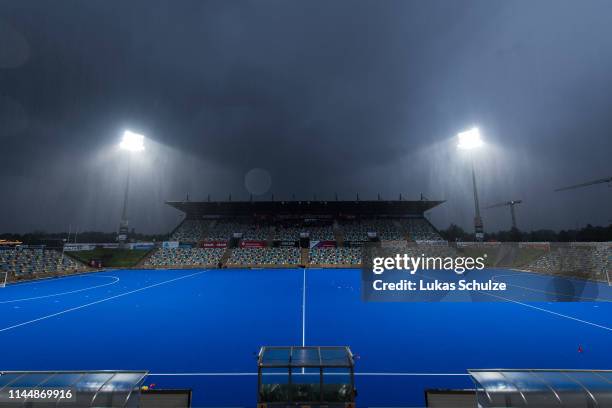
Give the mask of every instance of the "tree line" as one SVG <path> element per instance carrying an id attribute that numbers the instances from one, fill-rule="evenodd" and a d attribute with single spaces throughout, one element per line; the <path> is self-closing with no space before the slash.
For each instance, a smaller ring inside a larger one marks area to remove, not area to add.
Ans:
<path id="1" fill-rule="evenodd" d="M 514 242 L 522 241 L 527 242 L 601 242 L 612 241 L 612 224 L 605 226 L 594 226 L 589 224 L 581 229 L 563 230 L 557 231 L 546 229 L 536 230 L 528 232 L 516 229 L 487 233 L 485 233 L 484 241 Z M 444 238 L 449 241 L 474 241 L 474 233 L 465 231 L 459 226 L 452 224 L 446 229 L 439 231 Z"/>

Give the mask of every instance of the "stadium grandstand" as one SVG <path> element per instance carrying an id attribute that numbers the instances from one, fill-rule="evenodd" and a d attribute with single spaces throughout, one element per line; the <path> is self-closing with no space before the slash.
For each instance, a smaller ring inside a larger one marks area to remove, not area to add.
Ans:
<path id="1" fill-rule="evenodd" d="M 7 246 L 0 246 L 0 271 L 12 280 L 29 279 L 34 279 L 51 275 L 67 274 L 77 272 L 84 267 L 71 258 L 57 251 L 47 249 L 43 246 L 33 246 L 23 245 Z"/>
<path id="2" fill-rule="evenodd" d="M 441 201 L 420 200 L 416 201 L 319 201 L 215 202 L 170 201 L 166 203 L 184 213 L 184 220 L 170 233 L 168 241 L 151 243 L 146 256 L 132 267 L 157 269 L 180 268 L 318 267 L 357 267 L 361 265 L 364 248 L 379 247 L 411 256 L 422 255 L 448 257 L 466 256 L 466 251 L 476 250 L 474 244 L 447 242 L 424 215 L 425 211 L 440 205 Z M 488 260 L 489 265 L 515 268 L 540 273 L 581 277 L 601 281 L 610 281 L 610 243 L 577 242 L 568 244 L 558 243 L 522 243 L 496 250 L 492 243 L 485 244 L 488 251 L 498 255 Z M 78 258 L 77 253 L 43 245 L 24 245 L 20 242 L 3 241 L 0 245 L 0 280 L 13 281 L 69 274 L 90 270 L 91 260 Z M 97 244 L 82 244 L 86 247 L 95 248 Z"/>
<path id="3" fill-rule="evenodd" d="M 322 249 L 312 248 L 309 253 L 309 263 L 313 265 L 322 266 L 333 266 L 356 265 L 361 264 L 362 248 L 320 248 Z"/>
<path id="4" fill-rule="evenodd" d="M 445 242 L 435 228 L 424 216 L 424 212 L 442 203 L 438 201 L 421 200 L 417 201 L 305 201 L 211 202 L 174 201 L 166 203 L 184 213 L 184 219 L 171 233 L 167 242 L 151 244 L 153 249 L 134 267 L 149 268 L 250 267 L 257 266 L 283 267 L 302 266 L 325 266 L 332 267 L 357 266 L 361 264 L 362 248 L 366 245 L 394 247 Z M 0 245 L 0 273 L 9 281 L 61 275 L 91 270 L 89 265 L 105 264 L 97 259 L 84 260 L 74 255 L 79 252 L 62 251 L 61 245 L 52 248 L 44 245 L 24 245 L 19 242 L 4 241 Z M 81 244 L 83 248 L 93 249 L 101 245 Z M 109 248 L 118 244 L 103 244 Z"/>
<path id="5" fill-rule="evenodd" d="M 230 259 L 228 261 L 228 265 L 233 266 L 272 266 L 283 265 L 294 266 L 300 264 L 300 253 L 299 249 L 294 247 L 288 248 L 284 248 L 239 248 L 233 249 Z"/>
<path id="6" fill-rule="evenodd" d="M 166 203 L 184 214 L 184 219 L 171 234 L 170 241 L 154 249 L 141 266 L 156 268 L 196 268 L 200 267 L 237 268 L 260 267 L 360 267 L 365 247 L 380 247 L 414 256 L 458 257 L 473 249 L 459 243 L 445 241 L 423 213 L 439 205 L 441 201 L 418 200 L 414 201 L 300 201 L 214 202 L 172 201 Z M 576 276 L 602 281 L 609 280 L 609 243 L 576 243 L 571 245 L 561 244 L 547 244 L 545 251 L 540 247 L 534 252 L 532 244 L 520 247 L 505 246 L 494 259 L 489 259 L 489 265 L 511 267 L 540 273 Z M 493 248 L 490 243 L 485 246 L 489 252 Z"/>
<path id="7" fill-rule="evenodd" d="M 441 242 L 442 238 L 436 229 L 424 216 L 424 212 L 442 203 L 438 201 L 320 201 L 208 202 L 174 201 L 166 203 L 184 213 L 184 220 L 171 235 L 172 245 L 159 248 L 144 262 L 145 266 L 160 267 L 176 266 L 191 267 L 218 265 L 231 267 L 317 265 L 342 266 L 355 266 L 361 263 L 362 247 L 367 244 L 403 247 L 409 243 L 430 242 Z"/>
<path id="8" fill-rule="evenodd" d="M 215 266 L 219 263 L 225 250 L 218 248 L 161 248 L 152 254 L 144 263 L 145 266 L 161 267 L 176 266 L 206 266 L 210 267 Z"/>
<path id="9" fill-rule="evenodd" d="M 573 242 L 571 243 L 551 243 L 546 245 L 546 248 L 542 255 L 526 265 L 525 269 L 536 272 L 577 277 L 603 281 L 609 280 L 609 271 L 612 270 L 611 258 L 612 252 L 612 244 L 605 242 L 598 243 L 584 242 Z"/>

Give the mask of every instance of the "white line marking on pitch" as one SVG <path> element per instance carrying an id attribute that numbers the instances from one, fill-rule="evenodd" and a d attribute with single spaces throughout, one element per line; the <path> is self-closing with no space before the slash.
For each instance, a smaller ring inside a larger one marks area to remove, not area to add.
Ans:
<path id="1" fill-rule="evenodd" d="M 246 372 L 224 373 L 217 373 L 213 372 L 207 373 L 197 372 L 199 373 L 149 373 L 148 376 L 256 376 L 259 374 L 256 372 Z"/>
<path id="2" fill-rule="evenodd" d="M 501 282 L 505 283 L 509 286 L 515 287 L 531 291 L 552 295 L 562 296 L 567 297 L 574 297 L 573 295 L 557 292 L 553 292 L 532 288 L 510 283 L 506 281 L 501 280 L 501 281 L 496 278 L 522 276 L 518 274 L 504 274 L 502 275 L 493 275 L 491 279 L 497 282 Z M 612 299 L 608 299 L 599 297 L 595 298 L 578 296 L 575 298 L 584 301 L 593 301 L 608 302 L 612 302 Z M 532 275 L 525 275 L 532 278 L 538 276 Z"/>
<path id="3" fill-rule="evenodd" d="M 77 310 L 81 309 L 101 303 L 121 297 L 138 292 L 158 286 L 176 281 L 207 272 L 207 270 L 183 276 L 151 285 L 126 292 L 106 298 L 93 302 L 71 308 L 55 313 L 31 320 L 13 325 L 5 328 L 0 329 L 0 332 L 8 331 L 9 330 L 47 319 Z"/>
<path id="4" fill-rule="evenodd" d="M 606 330 L 612 331 L 612 328 L 601 325 L 591 322 L 566 315 L 546 309 L 511 299 L 485 292 L 484 293 L 491 296 L 500 298 L 523 306 L 555 315 L 586 324 Z"/>
<path id="5" fill-rule="evenodd" d="M 389 372 L 355 372 L 354 376 L 468 376 L 471 374 L 465 373 L 437 373 L 415 372 L 411 373 Z M 257 376 L 258 372 L 196 372 L 192 373 L 149 373 L 148 376 L 208 376 L 212 377 L 217 376 Z M 293 374 L 294 375 L 319 376 L 319 373 L 302 373 L 298 372 Z M 343 373 L 328 373 L 325 375 L 347 375 Z M 274 373 L 265 373 L 262 375 L 279 375 Z"/>
<path id="6" fill-rule="evenodd" d="M 557 316 L 562 317 L 579 322 L 590 325 L 610 331 L 612 331 L 612 328 L 601 325 L 566 315 L 546 309 L 524 303 L 512 299 L 486 292 L 487 291 L 478 290 L 478 292 L 494 297 L 508 301 L 530 308 L 552 314 Z M 425 275 L 419 275 L 431 280 L 434 279 L 428 277 Z"/>
<path id="7" fill-rule="evenodd" d="M 302 347 L 306 346 L 305 345 L 305 329 L 306 307 L 306 268 L 304 268 L 303 271 L 303 283 L 302 310 Z M 303 375 L 305 373 L 305 369 L 303 366 L 301 371 Z"/>
<path id="8" fill-rule="evenodd" d="M 306 270 L 304 267 L 303 272 L 303 287 L 302 308 L 302 345 L 304 348 L 305 344 L 305 328 L 306 306 Z"/>
<path id="9" fill-rule="evenodd" d="M 0 301 L 0 304 L 14 303 L 17 302 L 33 300 L 53 297 L 85 291 L 97 288 L 111 285 L 115 284 L 121 280 L 117 277 L 113 276 L 94 276 L 97 278 L 109 278 L 116 279 L 112 282 L 108 283 L 89 287 L 71 291 L 39 296 L 35 297 L 15 299 L 11 300 L 4 301 Z"/>
<path id="10" fill-rule="evenodd" d="M 409 373 L 387 372 L 369 372 L 357 373 L 356 371 L 355 375 L 364 376 L 471 376 L 467 373 L 429 373 L 419 372 Z"/>

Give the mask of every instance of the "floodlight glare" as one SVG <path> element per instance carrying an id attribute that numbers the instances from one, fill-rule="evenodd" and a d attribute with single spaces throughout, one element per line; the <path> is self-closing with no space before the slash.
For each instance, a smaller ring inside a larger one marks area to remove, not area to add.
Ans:
<path id="1" fill-rule="evenodd" d="M 126 150 L 133 152 L 137 152 L 145 150 L 144 143 L 144 136 L 140 134 L 135 133 L 128 130 L 126 130 L 123 134 L 122 140 L 120 144 L 120 148 Z"/>
<path id="2" fill-rule="evenodd" d="M 458 133 L 459 142 L 458 144 L 458 148 L 467 150 L 476 148 L 482 146 L 483 142 L 480 137 L 479 129 L 475 127 L 463 132 Z"/>

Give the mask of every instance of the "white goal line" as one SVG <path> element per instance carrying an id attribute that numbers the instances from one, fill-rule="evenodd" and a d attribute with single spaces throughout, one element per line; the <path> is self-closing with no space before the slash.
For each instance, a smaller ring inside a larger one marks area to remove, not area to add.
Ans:
<path id="1" fill-rule="evenodd" d="M 354 376 L 471 376 L 467 373 L 445 373 L 411 372 L 355 372 Z M 189 373 L 149 373 L 148 376 L 204 376 L 208 377 L 223 376 L 257 376 L 258 372 L 193 372 Z M 304 375 L 319 376 L 321 373 L 296 372 L 291 375 Z M 325 375 L 338 375 L 342 376 L 347 374 L 345 373 L 325 373 Z M 278 376 L 280 373 L 263 373 L 263 375 L 273 375 Z"/>

